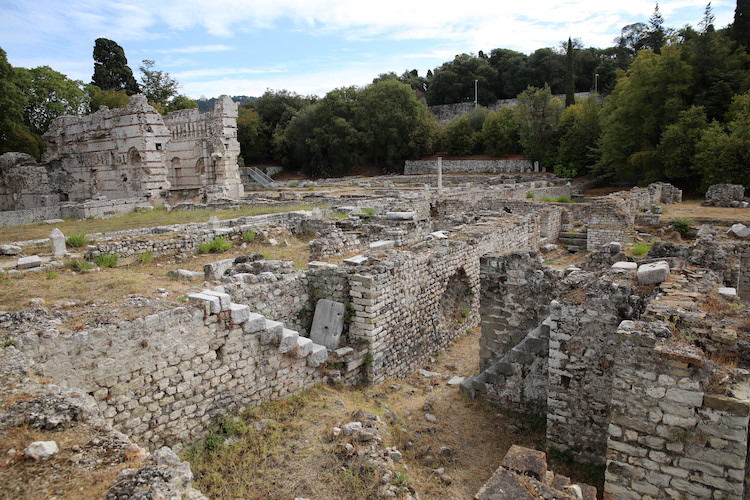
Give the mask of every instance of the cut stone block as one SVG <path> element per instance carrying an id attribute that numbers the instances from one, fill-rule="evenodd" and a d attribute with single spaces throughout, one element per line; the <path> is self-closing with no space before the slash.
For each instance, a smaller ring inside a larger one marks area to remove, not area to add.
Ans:
<path id="1" fill-rule="evenodd" d="M 319 261 L 310 261 L 308 264 L 308 268 L 311 269 L 336 269 L 338 266 L 335 264 L 328 263 Z"/>
<path id="2" fill-rule="evenodd" d="M 433 232 L 428 235 L 434 239 L 447 239 L 448 237 L 444 231 L 438 231 L 434 232 Z"/>
<path id="3" fill-rule="evenodd" d="M 334 301 L 327 299 L 321 299 L 317 302 L 310 334 L 312 341 L 329 349 L 333 350 L 339 348 L 340 337 L 343 331 L 345 308 L 343 303 Z"/>
<path id="4" fill-rule="evenodd" d="M 220 225 L 219 219 L 215 216 L 211 216 L 208 221 L 208 227 L 211 229 L 217 229 L 221 226 Z"/>
<path id="5" fill-rule="evenodd" d="M 55 224 L 59 224 L 65 222 L 63 219 L 48 219 L 43 221 L 46 224 L 50 225 Z"/>
<path id="6" fill-rule="evenodd" d="M 9 256 L 17 255 L 23 252 L 20 246 L 4 244 L 5 245 L 0 245 L 0 255 Z"/>
<path id="7" fill-rule="evenodd" d="M 386 218 L 393 220 L 412 220 L 416 217 L 416 212 L 386 212 Z"/>
<path id="8" fill-rule="evenodd" d="M 323 218 L 323 213 L 321 209 L 317 207 L 314 207 L 311 212 L 311 218 L 315 220 L 322 220 Z"/>
<path id="9" fill-rule="evenodd" d="M 264 329 L 261 333 L 261 343 L 266 344 L 278 344 L 281 338 L 282 333 L 284 329 L 283 324 L 275 321 L 266 319 Z"/>
<path id="10" fill-rule="evenodd" d="M 745 239 L 750 238 L 750 228 L 742 224 L 738 223 L 731 226 L 732 227 L 728 230 L 728 234 L 736 238 Z"/>
<path id="11" fill-rule="evenodd" d="M 220 306 L 222 311 L 226 311 L 230 309 L 231 301 L 231 297 L 229 294 L 212 290 L 205 290 L 201 292 L 207 295 L 214 296 L 218 298 L 220 302 Z M 242 323 L 240 322 L 234 322 L 237 323 Z"/>
<path id="12" fill-rule="evenodd" d="M 719 295 L 720 295 L 726 298 L 733 299 L 737 298 L 737 293 L 736 288 L 732 287 L 720 287 L 718 290 Z"/>
<path id="13" fill-rule="evenodd" d="M 669 277 L 670 269 L 669 265 L 665 260 L 652 263 L 644 264 L 638 267 L 637 276 L 638 283 L 642 285 L 655 284 L 661 283 Z"/>
<path id="14" fill-rule="evenodd" d="M 230 303 L 229 307 L 231 322 L 234 324 L 240 324 L 244 323 L 249 320 L 251 313 L 249 306 L 240 304 Z"/>
<path id="15" fill-rule="evenodd" d="M 358 255 L 347 259 L 344 259 L 343 262 L 349 265 L 361 265 L 367 262 L 368 260 L 367 256 L 362 255 Z"/>
<path id="16" fill-rule="evenodd" d="M 176 270 L 171 270 L 167 272 L 167 276 L 172 278 L 181 279 L 195 279 L 199 278 L 202 279 L 205 277 L 205 273 L 202 272 L 192 271 L 181 269 Z"/>
<path id="17" fill-rule="evenodd" d="M 279 346 L 278 351 L 283 354 L 291 351 L 295 349 L 298 345 L 297 340 L 299 336 L 298 332 L 284 328 L 281 334 Z"/>
<path id="18" fill-rule="evenodd" d="M 226 259 L 207 264 L 204 265 L 204 275 L 206 279 L 211 280 L 217 280 L 222 278 L 226 271 L 232 267 L 234 263 L 234 259 Z"/>
<path id="19" fill-rule="evenodd" d="M 546 478 L 547 470 L 547 466 L 546 453 L 539 451 L 530 449 L 513 444 L 501 463 L 502 467 L 534 478 L 542 481 Z"/>
<path id="20" fill-rule="evenodd" d="M 372 249 L 382 249 L 393 248 L 395 245 L 395 241 L 391 240 L 381 240 L 370 243 L 369 247 Z"/>
<path id="21" fill-rule="evenodd" d="M 258 332 L 265 329 L 266 323 L 266 318 L 259 314 L 250 312 L 247 319 L 243 324 L 243 332 L 249 334 Z"/>
<path id="22" fill-rule="evenodd" d="M 24 257 L 18 259 L 16 267 L 19 269 L 29 269 L 41 266 L 42 262 L 40 257 L 36 255 L 32 256 Z"/>
<path id="23" fill-rule="evenodd" d="M 55 258 L 63 257 L 66 253 L 66 249 L 65 238 L 64 234 L 58 228 L 54 228 L 51 232 L 49 236 L 52 254 L 52 257 Z"/>
<path id="24" fill-rule="evenodd" d="M 188 295 L 189 302 L 203 308 L 206 314 L 217 314 L 221 311 L 220 298 L 202 293 L 193 293 Z"/>
<path id="25" fill-rule="evenodd" d="M 612 265 L 612 269 L 613 269 L 636 270 L 638 267 L 637 263 L 633 262 L 629 262 L 621 261 L 622 262 L 617 262 Z"/>
<path id="26" fill-rule="evenodd" d="M 313 367 L 317 367 L 321 365 L 327 361 L 328 355 L 328 349 L 324 346 L 313 343 L 312 347 L 312 351 L 307 358 L 307 362 L 308 366 Z"/>
<path id="27" fill-rule="evenodd" d="M 301 358 L 305 357 L 312 353 L 314 343 L 310 338 L 299 336 L 297 339 L 297 357 Z"/>

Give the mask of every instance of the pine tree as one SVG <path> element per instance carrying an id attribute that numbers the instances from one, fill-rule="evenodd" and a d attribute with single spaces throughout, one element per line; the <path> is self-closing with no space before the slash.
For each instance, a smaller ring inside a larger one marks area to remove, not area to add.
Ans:
<path id="1" fill-rule="evenodd" d="M 94 73 L 92 77 L 92 83 L 103 90 L 111 90 L 118 91 L 123 90 L 130 95 L 137 93 L 140 91 L 131 69 L 127 64 L 127 60 L 123 48 L 113 41 L 105 38 L 98 38 L 95 42 L 93 53 L 94 62 Z"/>
<path id="2" fill-rule="evenodd" d="M 730 31 L 732 38 L 740 44 L 750 49 L 750 18 L 748 17 L 750 14 L 750 0 L 737 0 L 737 4 L 734 18 L 734 22 Z"/>

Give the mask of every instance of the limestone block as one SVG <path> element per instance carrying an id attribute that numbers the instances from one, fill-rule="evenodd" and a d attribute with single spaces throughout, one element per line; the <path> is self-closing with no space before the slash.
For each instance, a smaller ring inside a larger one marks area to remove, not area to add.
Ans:
<path id="1" fill-rule="evenodd" d="M 244 323 L 249 320 L 251 313 L 249 306 L 240 304 L 230 303 L 229 307 L 231 322 L 234 324 L 240 324 Z"/>
<path id="2" fill-rule="evenodd" d="M 265 322 L 264 330 L 261 331 L 261 343 L 266 344 L 278 344 L 281 338 L 284 328 L 282 323 L 271 320 L 266 319 Z"/>
<path id="3" fill-rule="evenodd" d="M 644 264 L 638 267 L 637 276 L 638 283 L 642 285 L 657 284 L 666 280 L 670 272 L 669 264 L 665 261 L 659 261 L 652 263 Z"/>
<path id="4" fill-rule="evenodd" d="M 214 296 L 208 295 L 201 293 L 193 293 L 188 295 L 189 302 L 203 308 L 206 314 L 217 314 L 221 311 L 221 307 L 219 298 Z"/>
<path id="5" fill-rule="evenodd" d="M 192 271 L 181 269 L 176 270 L 171 270 L 167 272 L 167 276 L 172 278 L 181 279 L 195 279 L 199 278 L 202 279 L 205 277 L 205 273 L 202 272 Z"/>
<path id="6" fill-rule="evenodd" d="M 322 220 L 323 218 L 323 213 L 321 209 L 317 207 L 314 207 L 311 212 L 311 218 L 315 220 Z"/>
<path id="7" fill-rule="evenodd" d="M 731 226 L 732 227 L 728 230 L 728 234 L 733 237 L 738 238 L 745 239 L 750 238 L 750 227 L 745 226 L 744 224 L 739 223 Z"/>
<path id="8" fill-rule="evenodd" d="M 213 290 L 205 290 L 200 293 L 208 295 L 217 297 L 220 303 L 221 311 L 226 311 L 230 309 L 231 303 L 231 297 L 228 293 L 220 292 Z M 232 321 L 238 324 L 242 322 L 240 321 L 236 322 Z"/>
<path id="9" fill-rule="evenodd" d="M 308 366 L 313 367 L 317 367 L 325 363 L 328 357 L 328 349 L 324 346 L 313 343 L 312 350 L 310 354 L 307 358 L 307 362 Z"/>
<path id="10" fill-rule="evenodd" d="M 434 232 L 431 232 L 429 236 L 434 239 L 447 239 L 448 237 L 445 232 L 446 231 L 438 231 Z"/>
<path id="11" fill-rule="evenodd" d="M 36 255 L 32 256 L 24 257 L 18 259 L 16 267 L 19 269 L 28 269 L 35 268 L 41 266 L 42 262 L 40 257 Z"/>
<path id="12" fill-rule="evenodd" d="M 368 260 L 367 256 L 362 255 L 358 255 L 347 259 L 344 259 L 343 262 L 348 265 L 353 265 L 353 266 L 365 264 Z"/>
<path id="13" fill-rule="evenodd" d="M 345 307 L 343 303 L 334 301 L 327 299 L 320 299 L 316 305 L 312 326 L 310 332 L 310 337 L 312 341 L 333 350 L 339 348 L 340 337 L 343 331 Z"/>
<path id="14" fill-rule="evenodd" d="M 219 219 L 215 216 L 211 216 L 208 221 L 208 227 L 213 230 L 217 229 L 220 227 L 220 223 Z"/>
<path id="15" fill-rule="evenodd" d="M 65 235 L 57 228 L 54 228 L 51 232 L 49 236 L 50 242 L 51 247 L 52 257 L 55 258 L 63 257 L 66 253 Z"/>
<path id="16" fill-rule="evenodd" d="M 25 455 L 39 461 L 44 460 L 58 453 L 59 449 L 57 443 L 54 441 L 37 441 L 29 444 L 29 446 L 23 450 Z"/>
<path id="17" fill-rule="evenodd" d="M 386 218 L 392 220 L 414 220 L 415 216 L 416 216 L 416 212 L 386 212 Z"/>
<path id="18" fill-rule="evenodd" d="M 522 447 L 517 445 L 513 445 L 506 454 L 501 464 L 502 467 L 533 477 L 539 480 L 544 480 L 547 472 L 547 466 L 546 453 Z"/>
<path id="19" fill-rule="evenodd" d="M 17 255 L 23 252 L 20 246 L 5 244 L 0 245 L 0 255 L 6 256 L 10 256 Z"/>
<path id="20" fill-rule="evenodd" d="M 722 296 L 723 297 L 731 299 L 736 299 L 737 297 L 737 293 L 736 288 L 732 287 L 720 287 L 718 290 L 718 294 Z"/>
<path id="21" fill-rule="evenodd" d="M 313 347 L 314 343 L 311 339 L 306 337 L 298 336 L 297 339 L 297 357 L 303 358 L 311 354 Z"/>
<path id="22" fill-rule="evenodd" d="M 374 250 L 392 248 L 396 245 L 394 240 L 381 240 L 370 243 L 369 247 Z"/>
<path id="23" fill-rule="evenodd" d="M 243 332 L 247 334 L 254 333 L 258 332 L 264 329 L 266 325 L 266 318 L 259 314 L 250 312 L 247 319 L 243 324 Z"/>
<path id="24" fill-rule="evenodd" d="M 295 349 L 298 345 L 297 340 L 299 336 L 298 332 L 284 328 L 281 334 L 279 346 L 278 351 L 283 354 L 291 351 Z"/>
<path id="25" fill-rule="evenodd" d="M 635 270 L 639 267 L 638 266 L 637 263 L 633 262 L 617 262 L 611 266 L 613 270 L 614 269 Z"/>
<path id="26" fill-rule="evenodd" d="M 233 266 L 234 259 L 226 259 L 207 264 L 204 265 L 204 275 L 207 280 L 216 280 L 221 279 L 225 272 Z"/>

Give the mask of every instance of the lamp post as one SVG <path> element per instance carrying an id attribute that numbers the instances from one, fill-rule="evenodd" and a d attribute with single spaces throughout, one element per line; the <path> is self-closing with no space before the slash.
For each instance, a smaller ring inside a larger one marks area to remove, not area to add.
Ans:
<path id="1" fill-rule="evenodd" d="M 476 108 L 478 104 L 478 81 L 479 80 L 475 79 L 474 84 L 475 96 L 474 103 L 474 107 Z"/>
<path id="2" fill-rule="evenodd" d="M 599 74 L 597 73 L 595 73 L 595 93 L 598 93 L 598 82 Z"/>

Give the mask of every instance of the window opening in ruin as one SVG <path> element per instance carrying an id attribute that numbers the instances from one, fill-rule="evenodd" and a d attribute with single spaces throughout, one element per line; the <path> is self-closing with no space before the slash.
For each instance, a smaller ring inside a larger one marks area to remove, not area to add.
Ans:
<path id="1" fill-rule="evenodd" d="M 571 378 L 571 377 L 562 375 L 564 376 L 561 376 L 561 384 L 563 388 L 568 389 L 570 384 Z"/>
<path id="2" fill-rule="evenodd" d="M 221 361 L 224 357 L 225 351 L 225 344 L 223 344 L 214 350 L 216 354 L 216 359 Z"/>
<path id="3" fill-rule="evenodd" d="M 162 144 L 160 143 L 155 143 L 155 146 L 156 150 L 162 150 Z"/>
<path id="4" fill-rule="evenodd" d="M 471 313 L 472 299 L 474 292 L 470 284 L 468 276 L 463 268 L 461 268 L 449 278 L 440 302 L 443 319 L 440 325 L 444 327 L 456 328 L 467 321 Z"/>

